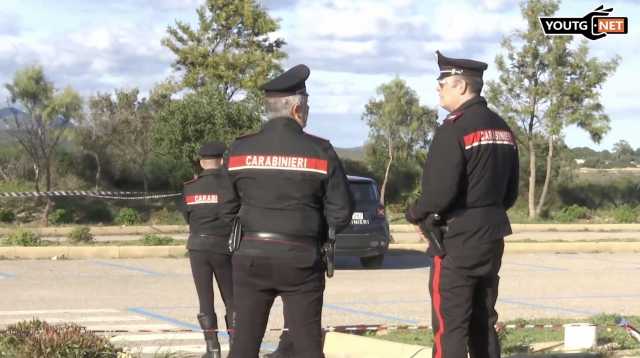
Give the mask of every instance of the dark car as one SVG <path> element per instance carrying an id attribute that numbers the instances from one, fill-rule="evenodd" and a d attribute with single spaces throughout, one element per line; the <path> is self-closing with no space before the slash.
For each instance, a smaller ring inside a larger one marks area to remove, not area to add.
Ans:
<path id="1" fill-rule="evenodd" d="M 389 226 L 385 213 L 385 208 L 380 203 L 377 184 L 373 179 L 364 177 L 348 176 L 350 187 L 354 198 L 355 208 L 350 225 L 336 236 L 336 255 L 343 256 L 358 256 L 363 267 L 370 268 L 377 268 L 381 266 L 390 241 Z"/>

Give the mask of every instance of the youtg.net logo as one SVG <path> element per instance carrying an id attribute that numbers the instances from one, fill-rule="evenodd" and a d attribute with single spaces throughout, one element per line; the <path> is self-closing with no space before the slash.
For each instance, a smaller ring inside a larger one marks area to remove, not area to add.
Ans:
<path id="1" fill-rule="evenodd" d="M 609 34 L 628 34 L 628 17 L 609 17 L 614 8 L 605 9 L 603 4 L 593 11 L 580 18 L 558 17 L 539 17 L 544 33 L 548 35 L 559 35 L 580 34 L 592 40 L 600 39 L 605 37 Z"/>

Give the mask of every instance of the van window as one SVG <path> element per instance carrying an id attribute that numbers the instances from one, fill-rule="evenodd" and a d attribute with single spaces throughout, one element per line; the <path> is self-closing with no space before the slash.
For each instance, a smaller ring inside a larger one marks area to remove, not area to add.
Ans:
<path id="1" fill-rule="evenodd" d="M 351 192 L 353 193 L 354 200 L 357 202 L 370 202 L 378 200 L 378 195 L 377 190 L 375 185 L 371 183 L 359 182 L 351 182 L 350 185 Z"/>

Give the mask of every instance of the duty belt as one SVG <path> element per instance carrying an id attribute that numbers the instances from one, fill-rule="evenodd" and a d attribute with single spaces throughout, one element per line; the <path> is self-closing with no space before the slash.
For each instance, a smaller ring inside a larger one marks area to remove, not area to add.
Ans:
<path id="1" fill-rule="evenodd" d="M 279 243 L 285 243 L 301 245 L 312 246 L 316 246 L 319 241 L 318 237 L 309 235 L 286 235 L 277 233 L 263 232 L 243 232 L 243 239 Z"/>

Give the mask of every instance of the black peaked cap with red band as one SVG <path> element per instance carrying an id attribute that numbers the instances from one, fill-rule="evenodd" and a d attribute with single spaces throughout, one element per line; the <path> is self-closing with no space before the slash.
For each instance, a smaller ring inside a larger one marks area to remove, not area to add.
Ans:
<path id="1" fill-rule="evenodd" d="M 482 78 L 484 72 L 488 67 L 487 63 L 468 59 L 459 59 L 447 57 L 443 55 L 438 51 L 436 51 L 437 62 L 440 70 L 440 74 L 437 80 L 440 80 L 453 75 L 459 75 Z"/>
<path id="2" fill-rule="evenodd" d="M 261 85 L 259 89 L 264 90 L 267 97 L 288 96 L 299 94 L 303 95 L 307 95 L 305 83 L 310 74 L 310 69 L 304 64 L 299 65 L 295 66 L 273 79 Z"/>
<path id="3" fill-rule="evenodd" d="M 199 151 L 199 156 L 202 158 L 213 158 L 222 157 L 226 149 L 225 144 L 217 141 L 214 141 L 203 144 Z"/>

